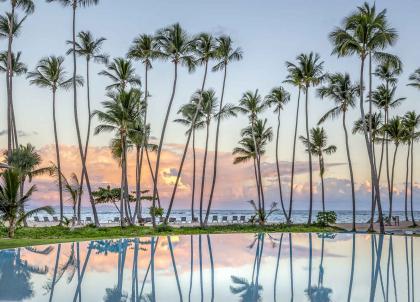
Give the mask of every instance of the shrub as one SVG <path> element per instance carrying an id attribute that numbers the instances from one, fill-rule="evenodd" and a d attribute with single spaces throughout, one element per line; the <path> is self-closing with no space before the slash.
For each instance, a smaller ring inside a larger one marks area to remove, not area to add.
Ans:
<path id="1" fill-rule="evenodd" d="M 162 223 L 164 224 L 161 224 L 156 227 L 156 231 L 159 232 L 169 232 L 173 230 L 173 228 L 169 225 Z"/>
<path id="2" fill-rule="evenodd" d="M 317 216 L 316 217 L 316 224 L 320 225 L 321 226 L 327 226 L 336 222 L 337 218 L 337 216 L 335 212 L 333 211 L 326 211 L 324 212 L 318 212 Z"/>
<path id="3" fill-rule="evenodd" d="M 149 210 L 150 215 L 153 216 L 153 213 L 155 217 L 162 217 L 164 213 L 164 209 L 159 207 L 150 207 Z"/>

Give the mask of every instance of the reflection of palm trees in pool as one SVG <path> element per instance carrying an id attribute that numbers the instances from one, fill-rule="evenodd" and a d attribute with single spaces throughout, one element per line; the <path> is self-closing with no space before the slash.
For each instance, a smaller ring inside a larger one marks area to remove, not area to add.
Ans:
<path id="1" fill-rule="evenodd" d="M 395 301 L 398 301 L 397 295 L 397 291 L 395 273 L 394 259 L 393 246 L 393 239 L 392 234 L 389 238 L 389 249 L 388 254 L 387 271 L 386 290 L 386 301 L 389 301 L 389 297 L 390 277 L 390 270 L 392 270 L 392 276 L 394 295 L 395 297 Z"/>
<path id="2" fill-rule="evenodd" d="M 261 292 L 263 288 L 259 283 L 260 269 L 263 251 L 264 245 L 264 240 L 265 234 L 257 234 L 256 238 L 253 243 L 248 247 L 252 249 L 257 243 L 255 256 L 253 266 L 251 282 L 250 283 L 247 279 L 235 276 L 231 276 L 231 279 L 235 286 L 230 285 L 230 289 L 233 294 L 240 294 L 241 301 L 246 302 L 257 301 L 261 301 Z"/>
<path id="3" fill-rule="evenodd" d="M 283 234 L 281 234 L 281 236 L 279 240 L 279 244 L 277 256 L 276 266 L 274 282 L 274 301 L 277 301 L 277 292 L 276 294 L 277 286 L 277 282 L 278 274 L 279 264 L 281 252 L 283 236 Z"/>
<path id="4" fill-rule="evenodd" d="M 214 263 L 212 249 L 211 243 L 211 239 L 209 234 L 207 234 L 207 241 L 208 245 L 210 262 L 211 272 L 211 301 L 213 302 L 214 300 Z"/>
<path id="5" fill-rule="evenodd" d="M 370 297 L 369 301 L 374 301 L 375 299 L 376 289 L 378 277 L 379 276 L 381 284 L 383 297 L 385 300 L 385 294 L 383 286 L 383 282 L 382 278 L 381 267 L 380 268 L 382 253 L 384 236 L 383 235 L 379 235 L 379 241 L 377 245 L 376 242 L 376 236 L 372 234 L 372 265 L 371 282 Z M 375 254 L 376 256 L 376 262 L 375 259 Z"/>
<path id="6" fill-rule="evenodd" d="M 351 269 L 350 280 L 349 284 L 348 297 L 347 301 L 350 302 L 351 300 L 351 296 L 353 284 L 354 276 L 355 260 L 355 256 L 356 248 L 355 250 L 356 244 L 356 238 L 355 233 L 353 233 L 352 244 L 352 252 Z"/>
<path id="7" fill-rule="evenodd" d="M 170 251 L 171 258 L 174 272 L 176 280 L 177 286 L 178 291 L 180 300 L 182 302 L 183 300 L 182 292 L 179 279 L 178 273 L 175 260 L 171 238 L 170 236 L 167 236 L 167 239 Z"/>

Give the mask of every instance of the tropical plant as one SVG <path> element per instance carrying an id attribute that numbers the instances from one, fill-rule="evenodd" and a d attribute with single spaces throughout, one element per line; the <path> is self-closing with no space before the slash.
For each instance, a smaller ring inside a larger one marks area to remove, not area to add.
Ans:
<path id="1" fill-rule="evenodd" d="M 88 122 L 86 140 L 84 154 L 84 161 L 86 161 L 89 144 L 91 129 L 91 112 L 90 89 L 90 64 L 92 60 L 97 63 L 108 64 L 108 56 L 102 52 L 102 45 L 106 39 L 102 37 L 98 39 L 95 39 L 90 31 L 82 31 L 77 36 L 78 40 L 75 44 L 75 50 L 77 55 L 86 59 L 86 76 L 87 98 Z M 77 220 L 80 221 L 81 219 L 81 202 L 82 194 L 80 194 L 77 206 Z M 84 179 L 84 175 L 82 172 L 80 179 L 80 186 L 83 187 Z M 73 52 L 73 48 L 68 50 L 67 54 L 71 54 Z M 73 45 L 73 41 L 67 41 L 67 44 Z"/>
<path id="2" fill-rule="evenodd" d="M 58 89 L 69 89 L 73 83 L 73 78 L 67 78 L 67 74 L 64 68 L 64 58 L 62 57 L 51 56 L 51 57 L 44 58 L 39 61 L 34 71 L 28 73 L 28 79 L 30 79 L 30 84 L 43 88 L 47 88 L 51 90 L 52 94 L 52 104 L 53 122 L 56 156 L 56 163 L 58 170 L 58 175 L 61 175 L 61 166 L 57 127 L 56 114 L 56 93 Z M 63 210 L 62 181 L 60 177 L 58 177 L 58 183 L 60 203 L 60 220 L 63 220 Z M 83 85 L 83 81 L 79 76 L 76 80 L 76 84 Z"/>
<path id="3" fill-rule="evenodd" d="M 397 38 L 397 32 L 387 24 L 386 9 L 376 14 L 376 5 L 370 6 L 366 1 L 363 6 L 357 8 L 356 12 L 344 19 L 342 28 L 338 27 L 331 32 L 329 36 L 334 47 L 332 52 L 340 57 L 352 55 L 357 55 L 360 59 L 361 64 L 360 69 L 360 102 L 359 107 L 362 120 L 363 131 L 368 154 L 372 181 L 375 193 L 375 197 L 378 207 L 379 220 L 381 234 L 385 231 L 383 223 L 382 208 L 380 195 L 379 180 L 374 161 L 372 147 L 373 143 L 369 135 L 365 120 L 364 97 L 363 93 L 364 85 L 364 67 L 367 56 L 378 49 L 383 49 L 387 46 L 393 44 Z"/>
<path id="4" fill-rule="evenodd" d="M 316 218 L 316 224 L 323 226 L 327 226 L 331 224 L 335 224 L 337 219 L 337 216 L 335 212 L 333 211 L 325 211 L 321 212 L 318 212 Z"/>
<path id="5" fill-rule="evenodd" d="M 1 181 L 0 188 L 0 218 L 8 223 L 8 238 L 14 238 L 16 228 L 20 226 L 24 220 L 40 212 L 44 211 L 51 215 L 55 212 L 50 206 L 46 206 L 34 209 L 24 212 L 22 210 L 34 191 L 36 190 L 36 186 L 31 186 L 23 196 L 19 196 L 19 189 L 21 182 L 21 176 L 19 170 L 11 168 L 3 172 L 0 177 Z"/>
<path id="6" fill-rule="evenodd" d="M 137 88 L 141 86 L 141 81 L 139 77 L 135 74 L 135 70 L 133 65 L 131 61 L 127 59 L 123 58 L 115 58 L 108 66 L 107 64 L 107 69 L 100 72 L 99 75 L 102 75 L 108 78 L 112 83 L 106 87 L 107 90 L 111 90 L 115 89 L 120 90 L 128 89 L 129 87 L 133 88 Z"/>
<path id="7" fill-rule="evenodd" d="M 134 124 L 138 119 L 139 113 L 139 105 L 141 94 L 139 90 L 131 89 L 129 91 L 109 92 L 108 95 L 109 100 L 101 102 L 105 109 L 104 111 L 95 110 L 94 114 L 98 119 L 100 123 L 95 129 L 95 135 L 104 132 L 114 132 L 118 135 L 121 151 L 121 160 L 122 176 L 121 185 L 122 192 L 120 202 L 120 214 L 121 226 L 124 227 L 124 207 L 126 212 L 125 214 L 130 224 L 133 223 L 128 211 L 129 207 L 129 196 L 127 176 L 127 135 L 129 130 L 133 128 Z"/>
<path id="8" fill-rule="evenodd" d="M 306 130 L 306 139 L 309 140 L 309 114 L 308 110 L 309 96 L 309 89 L 312 85 L 314 87 L 320 84 L 324 76 L 323 71 L 323 66 L 324 62 L 320 58 L 318 54 L 312 52 L 308 54 L 301 54 L 296 58 L 297 62 L 296 64 L 290 62 L 286 62 L 289 73 L 294 73 L 298 74 L 305 94 L 305 108 Z M 311 152 L 308 152 L 309 170 L 309 211 L 308 224 L 312 223 L 313 192 L 312 181 L 312 156 Z"/>
<path id="9" fill-rule="evenodd" d="M 100 225 L 95 205 L 88 173 L 86 166 L 86 162 L 83 147 L 79 123 L 78 113 L 77 90 L 77 67 L 76 54 L 77 56 L 76 47 L 76 13 L 78 7 L 87 7 L 99 4 L 99 0 L 46 0 L 48 3 L 57 2 L 64 7 L 72 7 L 72 47 L 73 69 L 73 102 L 74 118 L 77 136 L 79 153 L 80 158 L 82 165 L 82 172 L 85 176 L 86 181 L 86 185 L 92 209 L 95 225 L 98 226 Z M 26 1 L 28 0 L 21 0 Z"/>
<path id="10" fill-rule="evenodd" d="M 232 39 L 228 36 L 222 36 L 216 39 L 215 59 L 217 60 L 216 65 L 211 69 L 215 71 L 223 70 L 224 74 L 221 94 L 219 106 L 219 112 L 222 110 L 223 106 L 226 83 L 227 73 L 227 69 L 229 65 L 233 62 L 241 60 L 243 55 L 241 48 L 234 48 Z M 219 136 L 220 132 L 221 116 L 217 120 L 215 139 L 214 159 L 213 164 L 213 175 L 209 199 L 204 224 L 207 224 L 208 218 L 209 217 L 215 188 L 217 176 L 218 155 L 219 143 Z"/>
<path id="11" fill-rule="evenodd" d="M 83 192 L 81 184 L 76 174 L 72 173 L 69 180 L 63 174 L 62 177 L 64 186 L 64 190 L 69 196 L 68 201 L 71 202 L 72 207 L 73 211 L 73 216 L 72 223 L 75 223 L 74 222 L 77 217 L 77 211 L 76 213 L 79 197 L 79 196 L 83 194 Z"/>
<path id="12" fill-rule="evenodd" d="M 308 140 L 302 136 L 300 138 L 306 149 L 306 152 L 310 152 L 314 155 L 318 157 L 319 163 L 321 182 L 322 209 L 323 212 L 325 212 L 325 199 L 324 176 L 325 170 L 324 153 L 330 155 L 336 152 L 337 148 L 335 145 L 331 145 L 327 146 L 327 136 L 324 128 L 317 127 L 310 130 L 310 139 Z"/>
<path id="13" fill-rule="evenodd" d="M 269 106 L 274 108 L 274 112 L 277 113 L 277 122 L 276 145 L 276 164 L 280 198 L 280 201 L 283 213 L 287 222 L 289 222 L 290 218 L 287 214 L 284 204 L 282 188 L 281 176 L 279 162 L 279 141 L 281 120 L 280 117 L 281 111 L 284 110 L 284 106 L 290 101 L 290 94 L 282 87 L 276 87 L 271 90 L 270 94 L 266 97 L 266 101 Z"/>
<path id="14" fill-rule="evenodd" d="M 334 119 L 342 115 L 342 126 L 344 131 L 345 137 L 346 152 L 349 170 L 352 194 L 352 230 L 356 231 L 356 204 L 354 180 L 353 170 L 350 151 L 348 132 L 346 122 L 346 115 L 349 110 L 355 107 L 356 97 L 360 94 L 360 89 L 358 85 L 352 83 L 349 74 L 336 73 L 326 75 L 326 85 L 318 89 L 318 95 L 322 98 L 327 98 L 332 100 L 336 104 L 333 108 L 326 112 L 320 120 L 318 124 L 321 124 L 329 118 Z"/>

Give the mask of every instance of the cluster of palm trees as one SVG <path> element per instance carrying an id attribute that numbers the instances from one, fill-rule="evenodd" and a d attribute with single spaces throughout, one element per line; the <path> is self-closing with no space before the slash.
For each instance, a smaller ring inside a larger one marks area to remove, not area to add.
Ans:
<path id="1" fill-rule="evenodd" d="M 71 8 L 73 13 L 72 40 L 67 42 L 70 47 L 67 53 L 73 60 L 72 74 L 68 75 L 64 67 L 64 56 L 52 56 L 41 59 L 33 71 L 27 73 L 27 66 L 20 61 L 20 52 L 13 53 L 13 41 L 18 35 L 27 16 L 35 10 L 34 0 L 1 0 L 10 3 L 12 12 L 0 17 L 0 37 L 8 38 L 8 51 L 0 56 L 0 70 L 6 73 L 7 85 L 8 146 L 7 157 L 10 166 L 13 151 L 19 149 L 18 136 L 13 105 L 13 77 L 26 73 L 31 84 L 51 90 L 56 156 L 55 166 L 57 171 L 60 205 L 60 217 L 63 221 L 63 190 L 72 195 L 75 216 L 80 221 L 82 195 L 85 187 L 91 204 L 95 224 L 99 226 L 95 195 L 91 186 L 86 165 L 93 117 L 100 120 L 93 133 L 111 132 L 115 135 L 110 144 L 113 155 L 121 166 L 121 183 L 119 209 L 121 224 L 133 224 L 141 218 L 143 194 L 147 191 L 142 185 L 142 173 L 146 158 L 153 185 L 150 212 L 156 227 L 156 213 L 162 210 L 159 194 L 159 185 L 161 157 L 178 84 L 179 68 L 186 67 L 191 73 L 201 66 L 203 70 L 202 84 L 192 96 L 190 101 L 179 109 L 176 122 L 187 126 L 186 141 L 165 218 L 166 224 L 171 213 L 187 155 L 192 139 L 193 167 L 193 178 L 191 200 L 191 212 L 193 221 L 199 220 L 202 226 L 207 225 L 212 206 L 217 180 L 219 144 L 222 119 L 241 114 L 248 116 L 248 125 L 241 132 L 241 138 L 233 152 L 235 164 L 252 160 L 258 201 L 251 201 L 258 221 L 263 224 L 270 214 L 277 210 L 277 201 L 267 209 L 262 166 L 262 158 L 274 136 L 273 128 L 260 115 L 270 106 L 278 118 L 275 137 L 276 150 L 275 154 L 280 206 L 286 221 L 291 224 L 294 200 L 296 151 L 298 137 L 299 113 L 302 94 L 305 98 L 305 133 L 300 137 L 308 156 L 309 184 L 309 213 L 308 224 L 312 223 L 313 201 L 313 155 L 318 159 L 322 193 L 322 210 L 326 211 L 324 178 L 325 168 L 325 156 L 336 152 L 337 146 L 328 145 L 326 130 L 319 126 L 311 128 L 309 124 L 310 90 L 316 88 L 319 98 L 334 101 L 333 107 L 320 118 L 318 125 L 330 118 L 341 117 L 352 193 L 353 227 L 355 231 L 356 196 L 347 125 L 347 112 L 355 107 L 359 98 L 360 120 L 356 121 L 353 133 L 361 132 L 365 140 L 370 166 L 372 189 L 371 230 L 377 208 L 382 232 L 384 225 L 380 186 L 381 175 L 386 174 L 389 208 L 388 221 L 392 218 L 394 185 L 397 154 L 402 145 L 407 145 L 405 204 L 406 217 L 408 221 L 408 204 L 410 199 L 412 221 L 414 225 L 413 194 L 414 144 L 419 136 L 417 129 L 420 123 L 420 116 L 410 111 L 402 117 L 393 116 L 391 110 L 405 99 L 395 97 L 398 78 L 402 71 L 402 63 L 398 57 L 386 52 L 386 48 L 394 44 L 398 36 L 397 31 L 388 24 L 386 10 L 377 12 L 375 5 L 364 4 L 344 20 L 342 26 L 336 28 L 328 35 L 333 45 L 333 53 L 339 57 L 357 55 L 361 61 L 359 82 L 354 82 L 347 73 L 326 73 L 320 56 L 313 52 L 297 55 L 295 62 L 286 62 L 288 74 L 284 82 L 297 88 L 297 102 L 292 154 L 289 203 L 284 193 L 279 161 L 281 113 L 291 98 L 284 87 L 275 87 L 264 99 L 257 90 L 245 92 L 237 104 L 225 104 L 224 100 L 228 70 L 231 64 L 242 59 L 242 50 L 236 47 L 229 35 L 216 37 L 208 33 L 190 35 L 177 23 L 158 30 L 154 35 L 142 34 L 135 38 L 125 57 L 110 59 L 102 50 L 105 37 L 95 38 L 90 31 L 76 32 L 76 20 L 78 8 L 96 5 L 99 0 L 48 0 Z M 82 171 L 79 177 L 72 174 L 73 185 L 62 175 L 56 116 L 56 100 L 59 89 L 72 89 L 75 125 Z M 150 143 L 150 128 L 148 110 L 150 98 L 149 85 L 149 74 L 156 60 L 171 62 L 173 66 L 172 92 L 168 101 L 158 144 Z M 109 80 L 107 98 L 101 110 L 92 110 L 90 95 L 90 66 L 92 62 L 107 65 L 99 74 Z M 84 139 L 79 126 L 77 88 L 86 85 L 87 130 Z M 131 196 L 128 178 L 128 151 L 135 149 L 136 171 L 135 201 Z M 219 98 L 215 89 L 206 87 L 209 71 L 223 71 L 223 79 Z M 202 169 L 197 169 L 196 137 L 200 129 L 205 129 L 205 142 Z M 208 164 L 211 122 L 216 124 L 213 165 L 210 174 Z M 85 80 L 77 74 L 77 56 L 84 57 L 86 64 Z M 411 76 L 409 85 L 420 88 L 420 68 Z M 143 82 L 137 74 L 134 61 L 140 62 L 144 72 Z M 156 160 L 153 167 L 148 152 L 156 152 Z M 207 175 L 211 175 L 209 192 L 205 192 Z M 381 83 L 375 90 L 372 86 L 373 78 L 377 78 Z M 20 8 L 26 17 L 19 19 L 15 12 Z M 197 193 L 199 202 L 199 217 L 195 217 Z M 366 65 L 368 65 L 368 81 L 364 81 Z M 201 180 L 196 191 L 196 182 L 201 170 Z M 390 155 L 390 144 L 394 145 L 394 153 Z M 69 192 L 69 188 L 78 188 L 78 192 Z M 130 202 L 136 202 L 133 211 Z"/>

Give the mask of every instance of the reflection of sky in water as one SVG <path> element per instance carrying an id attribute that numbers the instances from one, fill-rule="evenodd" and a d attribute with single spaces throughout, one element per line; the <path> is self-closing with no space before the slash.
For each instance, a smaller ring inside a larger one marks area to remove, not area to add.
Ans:
<path id="1" fill-rule="evenodd" d="M 339 234 L 335 236 L 323 236 L 315 234 L 259 234 L 180 236 L 72 243 L 4 251 L 0 251 L 0 301 L 153 301 L 155 295 L 155 301 L 201 301 L 206 301 L 244 301 L 292 301 L 347 301 L 350 293 L 350 301 L 396 301 L 417 301 L 420 296 L 413 285 L 420 274 L 420 265 L 415 262 L 415 255 L 420 247 L 420 239 L 414 238 L 380 236 Z M 153 245 L 155 249 L 154 258 L 151 252 Z"/>

